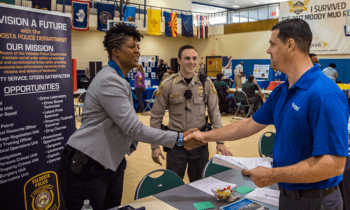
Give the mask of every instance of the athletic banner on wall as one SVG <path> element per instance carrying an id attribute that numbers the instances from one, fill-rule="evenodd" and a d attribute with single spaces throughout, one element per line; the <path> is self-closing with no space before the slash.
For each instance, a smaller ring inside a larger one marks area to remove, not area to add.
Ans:
<path id="1" fill-rule="evenodd" d="M 49 210 L 60 209 L 61 205 L 57 177 L 58 166 L 62 150 L 69 137 L 75 130 L 75 122 L 74 118 L 71 52 L 71 33 L 70 16 L 65 14 L 4 4 L 0 4 L 0 34 L 4 34 L 0 38 L 0 190 L 0 197 L 1 209 Z"/>
<path id="2" fill-rule="evenodd" d="M 97 2 L 97 12 L 98 10 L 97 18 L 98 16 L 97 25 L 97 30 L 102 31 L 106 31 L 107 29 L 107 24 L 108 20 L 113 20 L 114 18 L 114 13 L 115 7 L 114 3 L 112 4 L 103 3 Z"/>
<path id="3" fill-rule="evenodd" d="M 322 54 L 350 54 L 350 37 L 346 36 L 344 28 L 346 24 L 346 9 L 350 9 L 350 2 L 345 0 L 336 1 L 332 0 L 297 0 L 295 1 L 280 2 L 280 21 L 292 18 L 299 18 L 305 20 L 309 25 L 313 33 L 313 39 L 310 51 L 311 53 Z"/>
<path id="4" fill-rule="evenodd" d="M 191 13 L 191 15 L 181 14 L 182 26 L 182 36 L 187 37 L 193 37 L 193 17 Z"/>
<path id="5" fill-rule="evenodd" d="M 71 24 L 72 29 L 80 31 L 85 31 L 89 30 L 89 25 L 90 1 L 72 0 L 72 8 L 71 12 L 72 14 L 71 18 L 72 18 L 71 22 L 72 26 Z"/>

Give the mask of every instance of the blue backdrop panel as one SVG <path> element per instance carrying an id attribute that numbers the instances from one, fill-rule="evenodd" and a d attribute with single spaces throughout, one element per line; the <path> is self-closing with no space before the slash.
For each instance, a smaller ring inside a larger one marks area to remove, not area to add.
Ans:
<path id="1" fill-rule="evenodd" d="M 329 66 L 330 62 L 336 64 L 336 69 L 338 73 L 339 77 L 338 76 L 337 81 L 341 81 L 343 83 L 350 83 L 350 59 L 319 59 L 320 61 L 321 66 L 321 70 Z M 242 60 L 244 63 L 244 73 L 245 75 L 249 75 L 253 74 L 254 66 L 254 64 L 270 65 L 270 59 L 236 59 L 232 60 L 232 67 L 234 71 L 236 65 L 238 65 Z M 270 81 L 274 81 L 274 76 L 273 72 L 275 72 L 270 68 L 268 80 Z"/>
<path id="2" fill-rule="evenodd" d="M 233 72 L 235 68 L 242 60 L 244 63 L 243 70 L 245 75 L 248 77 L 249 75 L 253 75 L 254 67 L 255 64 L 264 65 L 270 65 L 270 59 L 233 59 L 232 62 L 232 68 Z M 268 79 L 269 81 L 273 81 L 273 71 L 270 67 Z"/>

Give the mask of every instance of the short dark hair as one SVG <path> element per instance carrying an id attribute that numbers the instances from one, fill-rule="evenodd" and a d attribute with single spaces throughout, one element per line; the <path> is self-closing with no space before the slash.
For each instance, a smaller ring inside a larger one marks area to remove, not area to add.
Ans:
<path id="1" fill-rule="evenodd" d="M 310 59 L 311 58 L 315 56 L 317 56 L 317 54 L 311 53 L 309 55 Z"/>
<path id="2" fill-rule="evenodd" d="M 126 23 L 117 23 L 117 24 L 108 31 L 107 31 L 103 42 L 105 49 L 108 53 L 108 54 L 111 59 L 112 54 L 112 50 L 116 48 L 121 50 L 121 47 L 124 43 L 130 36 L 137 40 L 138 41 L 140 41 L 143 37 L 136 28 L 135 26 L 124 24 Z"/>
<path id="3" fill-rule="evenodd" d="M 185 45 L 181 47 L 180 48 L 178 52 L 178 58 L 181 59 L 182 53 L 184 50 L 189 49 L 193 49 L 197 52 L 195 48 L 193 46 L 189 45 Z"/>
<path id="4" fill-rule="evenodd" d="M 248 82 L 253 82 L 254 80 L 254 76 L 253 75 L 249 75 L 248 78 Z"/>
<path id="5" fill-rule="evenodd" d="M 329 67 L 331 67 L 335 69 L 336 67 L 337 66 L 333 63 L 331 63 L 330 62 Z"/>
<path id="6" fill-rule="evenodd" d="M 284 43 L 290 38 L 294 40 L 299 49 L 303 52 L 308 54 L 309 52 L 312 40 L 312 33 L 308 23 L 301 19 L 289 19 L 279 22 L 272 27 L 272 31 L 278 29 L 279 31 L 278 38 Z"/>
<path id="7" fill-rule="evenodd" d="M 225 75 L 221 72 L 219 73 L 218 73 L 216 77 L 218 79 L 216 80 L 221 80 L 221 78 Z"/>

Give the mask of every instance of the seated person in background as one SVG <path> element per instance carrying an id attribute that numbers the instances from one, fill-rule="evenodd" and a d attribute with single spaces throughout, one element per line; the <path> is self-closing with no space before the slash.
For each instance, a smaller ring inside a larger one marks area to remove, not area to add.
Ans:
<path id="1" fill-rule="evenodd" d="M 261 90 L 256 81 L 253 75 L 250 75 L 248 78 L 248 82 L 244 83 L 242 86 L 242 90 L 247 96 L 250 104 L 254 104 L 254 108 L 253 109 L 255 113 L 259 108 L 261 104 L 261 99 L 260 95 L 255 94 L 255 90 L 259 90 L 258 91 L 261 95 Z"/>
<path id="2" fill-rule="evenodd" d="M 230 91 L 228 86 L 223 80 L 224 74 L 220 72 L 220 73 L 217 74 L 217 80 L 213 83 L 216 89 L 221 90 L 222 90 L 223 94 L 227 101 L 232 101 L 231 108 L 231 110 L 235 109 L 236 105 L 234 98 L 234 94 L 229 94 L 229 90 Z"/>
<path id="3" fill-rule="evenodd" d="M 338 78 L 338 74 L 335 68 L 336 68 L 336 65 L 333 63 L 329 64 L 329 67 L 326 68 L 321 71 L 324 73 L 324 74 L 335 82 L 336 82 L 336 78 Z"/>

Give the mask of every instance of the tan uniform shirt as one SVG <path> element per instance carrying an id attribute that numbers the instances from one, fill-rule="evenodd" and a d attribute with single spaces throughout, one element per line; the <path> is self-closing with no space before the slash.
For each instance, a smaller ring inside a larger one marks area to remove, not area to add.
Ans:
<path id="1" fill-rule="evenodd" d="M 212 82 L 208 77 L 205 83 L 205 88 L 206 98 L 204 103 L 203 85 L 199 78 L 199 76 L 196 72 L 190 84 L 187 84 L 180 72 L 172 75 L 161 83 L 156 94 L 155 101 L 151 112 L 150 125 L 151 127 L 161 129 L 161 126 L 165 112 L 165 110 L 169 110 L 169 121 L 168 128 L 175 131 L 184 132 L 192 128 L 198 128 L 199 130 L 203 129 L 206 123 L 205 117 L 206 109 L 206 104 L 207 104 L 210 121 L 215 130 L 222 127 L 221 117 L 218 104 L 218 95 Z M 184 95 L 186 90 L 192 90 L 192 95 L 191 99 L 186 99 Z M 152 149 L 159 148 L 159 145 L 152 145 Z M 223 143 L 222 141 L 217 143 Z"/>

